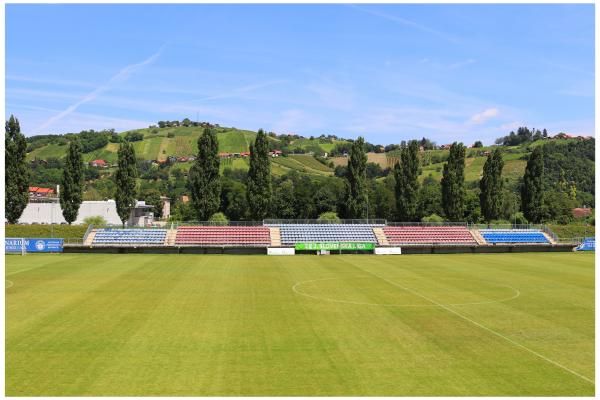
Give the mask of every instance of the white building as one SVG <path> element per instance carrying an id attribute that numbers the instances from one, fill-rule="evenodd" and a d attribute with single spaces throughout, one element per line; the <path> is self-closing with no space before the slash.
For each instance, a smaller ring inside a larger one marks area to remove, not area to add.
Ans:
<path id="1" fill-rule="evenodd" d="M 39 224 L 54 224 L 67 223 L 63 217 L 59 201 L 52 202 L 29 202 L 19 220 L 19 223 L 26 224 L 38 223 Z M 106 201 L 83 201 L 79 209 L 78 215 L 74 224 L 82 224 L 85 218 L 97 216 L 103 217 L 109 225 L 121 225 L 122 223 L 117 213 L 115 200 L 108 200 Z M 152 211 L 153 206 L 146 205 L 144 201 L 137 201 L 136 206 L 132 211 L 129 219 L 127 225 L 132 226 L 145 226 L 153 223 L 154 219 Z"/>

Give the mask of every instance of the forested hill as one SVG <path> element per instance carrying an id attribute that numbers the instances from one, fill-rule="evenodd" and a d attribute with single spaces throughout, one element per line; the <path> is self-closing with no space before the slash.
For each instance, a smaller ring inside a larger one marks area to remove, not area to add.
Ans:
<path id="1" fill-rule="evenodd" d="M 33 171 L 31 184 L 38 186 L 53 186 L 60 183 L 63 159 L 70 139 L 77 136 L 82 144 L 84 162 L 101 159 L 108 162 L 109 168 L 85 167 L 86 184 L 84 196 L 86 200 L 96 200 L 113 197 L 115 188 L 113 177 L 119 143 L 125 139 L 133 142 L 138 160 L 140 199 L 150 192 L 168 196 L 176 199 L 187 193 L 187 172 L 193 163 L 185 158 L 197 154 L 197 141 L 204 126 L 159 126 L 118 133 L 111 131 L 86 131 L 76 134 L 36 136 L 27 138 L 29 160 Z M 533 136 L 524 138 L 518 145 L 503 144 L 506 219 L 519 211 L 519 190 L 527 161 L 533 148 L 543 145 L 547 193 L 553 218 L 568 215 L 573 206 L 594 206 L 595 140 L 563 137 L 555 139 Z M 343 200 L 346 154 L 352 141 L 331 135 L 307 138 L 295 135 L 277 135 L 269 133 L 269 149 L 284 151 L 282 156 L 271 159 L 271 170 L 275 187 L 286 187 L 286 181 L 292 181 L 294 201 L 303 211 L 290 212 L 289 217 L 312 218 Z M 391 218 L 394 198 L 394 178 L 389 168 L 398 160 L 398 144 L 376 145 L 366 143 L 368 160 L 367 175 L 380 205 L 374 211 L 378 217 Z M 439 183 L 448 152 L 423 137 L 421 154 L 422 216 L 439 213 Z M 479 182 L 487 155 L 494 147 L 481 147 L 467 148 L 465 163 L 465 178 L 469 211 L 467 215 L 476 220 Z M 224 177 L 224 187 L 242 197 L 249 160 L 243 157 L 221 158 L 221 172 Z M 219 152 L 240 153 L 248 150 L 256 135 L 253 131 L 214 126 L 219 140 Z M 242 218 L 243 214 L 230 211 L 230 218 Z"/>

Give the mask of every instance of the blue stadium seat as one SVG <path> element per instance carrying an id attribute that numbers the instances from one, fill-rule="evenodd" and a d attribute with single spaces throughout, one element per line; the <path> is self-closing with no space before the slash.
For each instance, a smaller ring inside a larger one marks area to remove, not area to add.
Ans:
<path id="1" fill-rule="evenodd" d="M 336 242 L 357 242 L 378 243 L 373 230 L 374 227 L 382 227 L 385 225 L 375 224 L 267 224 L 267 226 L 280 228 L 281 239 L 281 243 L 285 245 L 292 245 L 296 243 L 319 242 L 319 243 Z"/>
<path id="2" fill-rule="evenodd" d="M 108 228 L 106 229 L 97 229 L 91 245 L 115 245 L 126 244 L 157 245 L 163 245 L 168 231 L 164 229 L 112 229 Z"/>
<path id="3" fill-rule="evenodd" d="M 499 243 L 536 243 L 548 244 L 549 242 L 546 236 L 541 231 L 532 229 L 521 230 L 503 229 L 481 229 L 480 232 L 485 241 L 492 244 Z"/>

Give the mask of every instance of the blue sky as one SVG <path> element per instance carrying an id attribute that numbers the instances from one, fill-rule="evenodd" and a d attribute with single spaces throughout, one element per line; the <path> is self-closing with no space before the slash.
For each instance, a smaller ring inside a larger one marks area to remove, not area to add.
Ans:
<path id="1" fill-rule="evenodd" d="M 6 115 L 16 114 L 26 135 L 110 128 L 124 130 L 145 127 L 158 121 L 188 118 L 241 128 L 307 135 L 334 134 L 345 137 L 365 136 L 369 142 L 385 144 L 425 136 L 441 144 L 457 140 L 469 143 L 479 138 L 488 143 L 521 125 L 546 129 L 550 131 L 594 135 L 594 5 L 210 5 L 47 5 L 6 5 Z"/>

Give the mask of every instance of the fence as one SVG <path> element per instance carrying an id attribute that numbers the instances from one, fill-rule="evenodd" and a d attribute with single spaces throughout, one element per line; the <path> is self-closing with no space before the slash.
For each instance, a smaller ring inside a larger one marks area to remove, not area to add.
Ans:
<path id="1" fill-rule="evenodd" d="M 269 225 L 298 224 L 359 224 L 380 225 L 384 225 L 388 222 L 384 219 L 349 219 L 329 220 L 307 219 L 266 219 L 260 224 Z"/>

